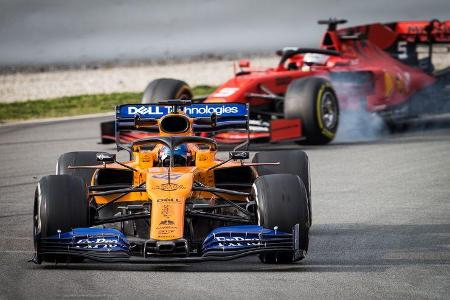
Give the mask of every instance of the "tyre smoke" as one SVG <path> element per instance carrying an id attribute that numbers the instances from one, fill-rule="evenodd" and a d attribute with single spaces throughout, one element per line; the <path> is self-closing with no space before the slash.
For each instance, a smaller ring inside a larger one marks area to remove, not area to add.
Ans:
<path id="1" fill-rule="evenodd" d="M 348 110 L 342 110 L 340 116 L 340 122 L 334 142 L 356 142 L 377 140 L 388 133 L 388 131 L 382 118 L 376 114 L 363 110 L 358 110 L 354 111 Z"/>

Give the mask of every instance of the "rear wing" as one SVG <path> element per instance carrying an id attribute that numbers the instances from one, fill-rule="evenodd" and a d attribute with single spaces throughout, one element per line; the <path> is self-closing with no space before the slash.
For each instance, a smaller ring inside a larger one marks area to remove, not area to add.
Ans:
<path id="1" fill-rule="evenodd" d="M 404 42 L 418 44 L 446 44 L 450 43 L 450 20 L 440 21 L 435 19 L 430 21 L 403 21 L 387 23 L 376 23 L 365 25 L 336 29 L 337 24 L 341 24 L 346 22 L 346 20 L 335 20 L 331 19 L 328 21 L 319 21 L 320 24 L 331 24 L 324 36 L 322 41 L 321 48 L 325 49 L 341 51 L 340 42 L 347 40 L 368 40 L 383 50 L 387 50 L 399 42 Z"/>
<path id="2" fill-rule="evenodd" d="M 439 51 L 440 55 L 444 55 L 449 52 L 450 36 L 450 21 L 444 21 L 432 20 L 430 21 L 407 21 L 385 24 L 385 26 L 391 28 L 395 34 L 395 38 L 392 44 L 384 49 L 394 57 L 404 63 L 413 67 L 417 67 L 430 74 L 436 69 L 433 60 L 434 52 Z M 443 45 L 438 48 L 432 47 L 435 45 Z"/>
<path id="3" fill-rule="evenodd" d="M 328 29 L 322 40 L 321 48 L 331 50 L 345 52 L 343 48 L 354 48 L 358 51 L 367 41 L 385 51 L 395 58 L 406 64 L 414 67 L 418 67 L 426 72 L 431 73 L 434 69 L 432 61 L 433 49 L 433 45 L 440 44 L 444 45 L 443 50 L 448 50 L 445 44 L 450 44 L 450 20 L 440 21 L 435 19 L 430 21 L 403 21 L 387 23 L 375 23 L 366 25 L 337 29 L 337 24 L 344 24 L 347 20 L 341 20 L 331 19 L 324 21 L 320 21 L 319 24 L 328 24 Z M 342 46 L 346 43 L 346 47 Z M 421 50 L 425 47 L 425 51 Z"/>
<path id="4" fill-rule="evenodd" d="M 429 43 L 438 44 L 442 43 L 445 44 L 450 43 L 450 21 L 430 20 L 432 21 L 405 21 L 387 24 L 384 24 L 391 28 L 394 32 L 398 34 L 398 40 L 413 43 L 423 43 L 427 44 Z"/>
<path id="5" fill-rule="evenodd" d="M 175 113 L 182 110 L 188 117 L 193 119 L 192 128 L 194 132 L 215 132 L 230 129 L 239 129 L 248 131 L 249 121 L 249 109 L 248 104 L 242 103 L 193 103 L 187 100 L 168 100 L 153 104 L 127 104 L 116 106 L 115 133 L 116 141 L 119 141 L 119 135 L 121 131 L 138 131 L 158 133 L 159 129 L 156 121 L 164 116 Z M 142 124 L 151 124 L 152 122 L 156 125 L 142 126 Z"/>

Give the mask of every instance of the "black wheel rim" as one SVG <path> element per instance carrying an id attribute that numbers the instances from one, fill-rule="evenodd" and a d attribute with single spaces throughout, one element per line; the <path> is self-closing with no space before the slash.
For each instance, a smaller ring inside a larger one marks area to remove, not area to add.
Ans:
<path id="1" fill-rule="evenodd" d="M 338 112 L 337 103 L 336 99 L 334 95 L 331 91 L 325 91 L 321 99 L 321 116 L 323 127 L 329 130 L 333 130 L 336 126 L 338 121 Z"/>

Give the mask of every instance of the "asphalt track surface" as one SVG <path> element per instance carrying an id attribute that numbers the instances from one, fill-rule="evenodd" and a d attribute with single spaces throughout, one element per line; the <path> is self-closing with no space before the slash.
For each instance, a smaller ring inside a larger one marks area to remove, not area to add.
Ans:
<path id="1" fill-rule="evenodd" d="M 112 146 L 98 145 L 98 120 L 90 119 L 49 123 L 27 124 L 0 127 L 0 298 L 10 299 L 31 298 L 129 298 L 160 299 L 172 298 L 195 299 L 295 299 L 337 298 L 354 299 L 379 298 L 448 298 L 450 288 L 450 122 L 444 122 L 441 129 L 411 132 L 400 135 L 383 137 L 377 141 L 353 143 L 338 143 L 323 147 L 305 148 L 311 159 L 313 212 L 314 220 L 310 236 L 310 252 L 303 262 L 290 265 L 263 265 L 254 257 L 221 263 L 161 265 L 51 264 L 37 265 L 27 262 L 32 256 L 32 209 L 35 184 L 41 176 L 54 173 L 56 159 L 60 153 L 76 150 L 111 150 Z M 284 145 L 280 148 L 298 148 L 293 145 Z"/>

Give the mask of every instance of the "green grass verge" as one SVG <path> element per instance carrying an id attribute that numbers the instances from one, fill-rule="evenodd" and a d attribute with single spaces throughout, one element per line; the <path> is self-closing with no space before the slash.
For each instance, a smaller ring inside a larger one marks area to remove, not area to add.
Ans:
<path id="1" fill-rule="evenodd" d="M 87 95 L 64 97 L 20 102 L 4 103 L 0 103 L 0 122 L 44 118 L 71 116 L 113 111 L 116 105 L 128 103 L 139 103 L 143 93 L 124 92 L 126 93 L 99 94 L 93 95 Z M 210 94 L 217 87 L 209 86 L 197 86 L 193 88 L 194 97 L 196 97 Z"/>

